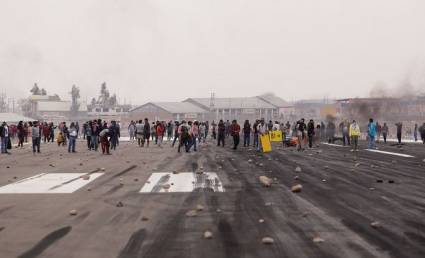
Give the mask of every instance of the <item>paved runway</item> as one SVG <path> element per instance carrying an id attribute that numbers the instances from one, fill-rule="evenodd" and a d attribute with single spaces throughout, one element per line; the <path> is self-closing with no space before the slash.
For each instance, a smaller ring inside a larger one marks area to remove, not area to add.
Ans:
<path id="1" fill-rule="evenodd" d="M 72 257 L 84 258 L 165 257 L 327 257 L 425 257 L 425 183 L 425 146 L 418 144 L 406 144 L 400 148 L 391 144 L 378 144 L 380 152 L 364 151 L 366 144 L 362 142 L 360 152 L 350 152 L 350 148 L 328 145 L 302 152 L 276 145 L 271 153 L 263 154 L 249 148 L 244 148 L 234 151 L 227 147 L 217 147 L 211 142 L 207 145 L 202 145 L 196 153 L 179 153 L 167 143 L 162 149 L 152 145 L 148 148 L 141 148 L 131 142 L 124 142 L 109 156 L 87 151 L 83 142 L 78 142 L 76 154 L 69 154 L 64 147 L 42 144 L 42 154 L 34 156 L 27 145 L 24 149 L 12 149 L 12 155 L 0 155 L 0 257 L 49 257 L 53 258 Z M 257 178 L 263 174 L 273 179 L 272 187 L 263 187 Z M 302 192 L 294 193 L 289 189 L 296 184 L 303 185 Z M 264 237 L 273 237 L 274 244 L 266 245 L 261 242 Z M 212 239 L 205 239 L 203 235 L 207 230 L 213 233 Z M 404 154 L 412 157 L 393 155 L 388 153 Z M 186 213 L 200 208 L 193 214 Z M 74 209 L 77 215 L 69 215 Z"/>

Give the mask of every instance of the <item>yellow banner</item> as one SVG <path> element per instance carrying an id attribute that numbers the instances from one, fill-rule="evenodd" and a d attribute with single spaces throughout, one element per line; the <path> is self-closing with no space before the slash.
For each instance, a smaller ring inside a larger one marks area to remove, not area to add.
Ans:
<path id="1" fill-rule="evenodd" d="M 266 135 L 261 135 L 260 138 L 262 148 L 264 153 L 270 152 L 272 149 L 269 135 L 264 134 Z"/>
<path id="2" fill-rule="evenodd" d="M 270 138 L 271 142 L 282 142 L 283 140 L 283 135 L 281 130 L 274 130 L 276 131 L 271 131 L 269 132 L 270 136 Z"/>

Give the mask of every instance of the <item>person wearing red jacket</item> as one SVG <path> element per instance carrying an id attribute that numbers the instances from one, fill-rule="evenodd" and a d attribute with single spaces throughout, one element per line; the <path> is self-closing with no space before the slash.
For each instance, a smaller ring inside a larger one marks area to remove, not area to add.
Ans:
<path id="1" fill-rule="evenodd" d="M 239 124 L 238 124 L 236 120 L 233 120 L 231 125 L 230 127 L 230 131 L 233 138 L 233 141 L 234 145 L 233 149 L 236 150 L 238 145 L 239 145 L 240 137 L 240 133 L 241 129 Z"/>
<path id="2" fill-rule="evenodd" d="M 157 143 L 158 147 L 162 147 L 161 145 L 163 141 L 163 139 L 165 132 L 165 127 L 163 123 L 158 121 L 157 122 L 156 127 L 156 131 Z"/>

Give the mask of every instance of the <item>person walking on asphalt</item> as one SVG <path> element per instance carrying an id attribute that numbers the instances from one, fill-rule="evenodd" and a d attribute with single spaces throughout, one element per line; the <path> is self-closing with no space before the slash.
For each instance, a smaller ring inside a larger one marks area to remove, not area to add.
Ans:
<path id="1" fill-rule="evenodd" d="M 369 119 L 368 130 L 368 149 L 376 149 L 375 141 L 376 133 L 376 125 L 373 120 L 372 118 Z"/>
<path id="2" fill-rule="evenodd" d="M 185 147 L 186 152 L 189 152 L 190 140 L 189 126 L 187 125 L 185 120 L 184 119 L 179 127 L 179 132 L 178 134 L 180 135 L 178 147 L 178 151 L 180 154 L 181 147 Z"/>
<path id="3" fill-rule="evenodd" d="M 37 150 L 37 153 L 41 153 L 40 152 L 40 148 L 41 134 L 41 130 L 39 126 L 37 121 L 35 122 L 34 123 L 31 132 L 32 136 L 32 140 L 33 154 L 35 154 Z"/>
<path id="4" fill-rule="evenodd" d="M 347 120 L 343 122 L 342 127 L 343 146 L 348 145 L 350 145 L 350 141 L 349 132 L 350 125 L 348 121 L 349 120 Z"/>
<path id="5" fill-rule="evenodd" d="M 135 138 L 136 126 L 134 121 L 132 119 L 128 127 L 128 129 L 130 140 L 131 141 L 133 141 Z"/>
<path id="6" fill-rule="evenodd" d="M 389 129 L 386 123 L 384 123 L 382 127 L 382 135 L 384 140 L 384 144 L 386 144 L 387 140 L 387 136 L 389 131 Z"/>
<path id="7" fill-rule="evenodd" d="M 240 138 L 240 133 L 241 129 L 239 123 L 238 125 L 237 120 L 233 120 L 231 126 L 230 131 L 231 129 L 231 134 L 233 138 L 233 141 L 234 145 L 233 149 L 236 150 L 239 144 Z"/>
<path id="8" fill-rule="evenodd" d="M 110 153 L 109 149 L 110 145 L 109 141 L 108 136 L 110 136 L 108 127 L 107 126 L 103 126 L 105 127 L 100 131 L 99 136 L 101 145 L 102 153 L 103 154 L 110 155 Z"/>
<path id="9" fill-rule="evenodd" d="M 404 125 L 400 122 L 399 122 L 395 124 L 396 128 L 396 132 L 398 143 L 399 144 L 401 144 L 402 130 L 402 126 Z"/>
<path id="10" fill-rule="evenodd" d="M 310 120 L 307 126 L 307 131 L 309 144 L 309 148 L 312 148 L 313 146 L 313 139 L 315 135 L 315 125 L 313 119 L 310 119 Z"/>
<path id="11" fill-rule="evenodd" d="M 175 121 L 174 130 L 174 137 L 173 142 L 171 146 L 171 147 L 175 147 L 174 146 L 176 142 L 179 138 L 180 134 L 179 133 L 180 125 L 178 121 Z"/>
<path id="12" fill-rule="evenodd" d="M 223 121 L 224 120 L 220 120 L 218 124 L 218 137 L 217 146 L 220 146 L 220 143 L 222 143 L 223 148 L 225 144 L 225 139 L 226 127 Z"/>
<path id="13" fill-rule="evenodd" d="M 351 125 L 350 126 L 349 135 L 351 139 L 351 144 L 353 147 L 354 148 L 350 150 L 352 151 L 358 151 L 358 140 L 360 136 L 361 132 L 360 133 L 360 128 L 356 121 L 354 120 L 353 120 Z"/>
<path id="14" fill-rule="evenodd" d="M 249 120 L 245 120 L 244 127 L 243 126 L 244 140 L 244 145 L 242 146 L 246 147 L 249 147 L 250 143 L 251 131 L 251 126 L 249 122 Z"/>
<path id="15" fill-rule="evenodd" d="M 75 153 L 76 151 L 75 152 L 76 141 L 78 134 L 75 124 L 73 122 L 70 124 L 69 133 L 69 139 L 68 150 L 69 154 L 70 152 Z"/>
<path id="16" fill-rule="evenodd" d="M 334 139 L 336 127 L 334 123 L 335 122 L 329 121 L 326 128 L 326 132 L 328 141 L 328 143 L 334 143 Z"/>

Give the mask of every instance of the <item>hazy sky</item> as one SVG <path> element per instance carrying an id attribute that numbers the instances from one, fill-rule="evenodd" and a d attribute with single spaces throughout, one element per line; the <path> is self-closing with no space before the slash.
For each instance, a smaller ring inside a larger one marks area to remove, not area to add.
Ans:
<path id="1" fill-rule="evenodd" d="M 83 100 L 97 94 L 102 82 L 106 81 L 111 93 L 116 92 L 122 101 L 126 99 L 134 104 L 161 100 L 166 101 L 181 100 L 187 97 L 208 97 L 212 91 L 219 97 L 256 95 L 271 91 L 288 100 L 308 98 L 366 96 L 377 81 L 384 81 L 390 86 L 397 85 L 408 77 L 418 87 L 425 87 L 425 0 L 302 0 L 116 0 L 0 0 L 0 91 L 6 91 L 9 96 L 26 96 L 35 81 L 50 93 L 57 93 L 64 98 L 71 98 L 68 94 L 73 83 L 80 87 Z"/>

